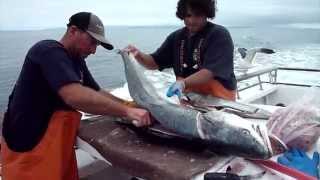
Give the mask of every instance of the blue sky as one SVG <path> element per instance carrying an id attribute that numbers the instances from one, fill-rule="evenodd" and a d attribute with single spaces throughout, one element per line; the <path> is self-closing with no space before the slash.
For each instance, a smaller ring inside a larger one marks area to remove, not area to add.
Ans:
<path id="1" fill-rule="evenodd" d="M 68 17 L 79 11 L 89 11 L 93 12 L 101 18 L 105 25 L 178 25 L 182 23 L 175 16 L 176 5 L 177 1 L 173 0 L 80 0 L 30 0 L 26 1 L 16 0 L 0 0 L 0 30 L 14 30 L 39 29 L 65 27 Z M 268 24 L 314 23 L 320 23 L 320 0 L 245 0 L 241 1 L 237 0 L 218 0 L 218 9 L 216 21 L 221 24 L 233 26 L 244 26 Z"/>

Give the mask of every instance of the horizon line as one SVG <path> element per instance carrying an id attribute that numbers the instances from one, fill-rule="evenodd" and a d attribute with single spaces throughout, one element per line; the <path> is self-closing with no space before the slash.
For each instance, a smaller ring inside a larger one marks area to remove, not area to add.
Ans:
<path id="1" fill-rule="evenodd" d="M 107 29 L 110 27 L 128 27 L 133 28 L 152 27 L 184 27 L 184 25 L 180 24 L 147 24 L 133 25 L 131 24 L 127 25 L 121 24 L 117 25 L 113 24 L 114 25 L 105 25 L 106 29 Z M 66 27 L 58 26 L 56 27 L 28 27 L 17 29 L 19 28 L 0 28 L 0 31 L 4 32 L 7 31 L 42 31 L 51 30 L 62 29 L 66 29 Z M 313 23 L 294 23 L 276 24 L 278 23 L 271 25 L 274 27 L 282 27 L 287 26 L 292 28 L 296 26 L 298 27 L 301 26 L 305 26 L 309 25 L 310 26 L 312 25 L 313 29 L 316 25 L 317 28 L 315 29 L 319 29 L 320 23 L 316 22 L 317 23 L 311 22 Z M 237 25 L 225 24 L 224 26 L 228 28 L 246 28 L 255 27 L 252 25 Z M 270 24 L 266 25 L 270 27 Z M 262 25 L 258 25 L 258 26 L 262 27 Z"/>
<path id="2" fill-rule="evenodd" d="M 57 26 L 55 27 L 31 27 L 13 28 L 0 28 L 0 31 L 41 31 L 46 30 L 61 29 L 65 29 L 68 27 Z M 105 25 L 106 28 L 111 27 L 178 27 L 182 25 L 178 24 L 150 24 L 132 25 L 128 25 L 121 24 L 117 25 Z"/>

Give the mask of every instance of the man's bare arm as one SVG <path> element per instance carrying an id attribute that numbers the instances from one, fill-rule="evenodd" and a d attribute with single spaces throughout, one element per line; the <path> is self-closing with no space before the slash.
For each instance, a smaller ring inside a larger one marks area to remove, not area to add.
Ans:
<path id="1" fill-rule="evenodd" d="M 63 86 L 58 92 L 60 96 L 61 96 L 65 103 L 78 110 L 93 114 L 108 115 L 119 116 L 124 117 L 128 115 L 128 107 L 127 107 L 118 101 L 114 101 L 113 99 L 108 98 L 96 91 L 89 88 L 85 87 L 78 83 L 73 83 Z"/>
<path id="2" fill-rule="evenodd" d="M 132 45 L 128 45 L 124 50 L 128 52 L 132 53 L 136 60 L 146 68 L 152 70 L 154 70 L 159 69 L 159 68 L 154 59 L 151 55 L 143 53 L 139 49 Z"/>
<path id="3" fill-rule="evenodd" d="M 123 104 L 124 102 L 125 104 L 125 100 L 122 99 L 115 96 L 109 92 L 103 89 L 102 89 L 98 91 L 100 94 L 106 97 L 115 101 Z"/>
<path id="4" fill-rule="evenodd" d="M 192 87 L 192 86 L 204 84 L 211 80 L 213 77 L 214 76 L 212 72 L 206 69 L 201 69 L 201 70 L 189 76 L 183 80 L 185 84 L 186 89 L 188 87 Z"/>

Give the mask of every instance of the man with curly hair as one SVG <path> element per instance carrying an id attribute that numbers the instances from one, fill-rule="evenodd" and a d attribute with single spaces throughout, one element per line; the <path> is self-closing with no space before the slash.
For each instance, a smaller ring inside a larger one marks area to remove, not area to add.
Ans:
<path id="1" fill-rule="evenodd" d="M 176 16 L 183 21 L 186 26 L 170 34 L 159 48 L 153 54 L 145 54 L 133 45 L 126 46 L 126 50 L 134 55 L 137 61 L 149 69 L 157 69 L 161 70 L 165 68 L 173 68 L 176 76 L 176 81 L 169 88 L 167 92 L 168 97 L 175 95 L 181 96 L 182 92 L 194 92 L 219 97 L 230 100 L 235 100 L 236 79 L 234 73 L 233 53 L 234 47 L 232 39 L 227 29 L 220 25 L 210 22 L 209 19 L 214 19 L 216 12 L 216 4 L 215 0 L 179 0 L 177 6 Z"/>

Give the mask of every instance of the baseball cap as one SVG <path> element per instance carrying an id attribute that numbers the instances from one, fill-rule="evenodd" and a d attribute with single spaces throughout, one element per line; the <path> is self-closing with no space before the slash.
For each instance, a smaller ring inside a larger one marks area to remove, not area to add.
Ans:
<path id="1" fill-rule="evenodd" d="M 93 38 L 100 42 L 103 47 L 109 50 L 111 50 L 113 49 L 113 45 L 105 38 L 104 26 L 102 22 L 97 16 L 92 13 L 88 12 L 80 12 L 73 15 L 69 18 L 69 22 L 67 25 L 68 27 L 72 25 L 73 25 L 84 31 L 85 31 L 90 34 Z"/>

